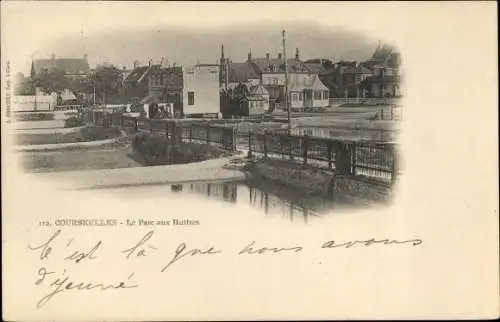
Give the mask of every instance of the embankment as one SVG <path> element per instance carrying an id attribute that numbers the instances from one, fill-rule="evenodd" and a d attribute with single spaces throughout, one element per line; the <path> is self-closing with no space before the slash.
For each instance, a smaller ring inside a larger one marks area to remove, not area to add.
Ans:
<path id="1" fill-rule="evenodd" d="M 378 202 L 387 202 L 391 200 L 393 186 L 361 177 L 335 175 L 334 171 L 322 169 L 309 165 L 305 165 L 289 160 L 259 160 L 248 163 L 244 168 L 247 173 L 254 181 L 257 180 L 263 183 L 270 181 L 277 184 L 298 190 L 309 196 L 319 196 L 333 200 L 340 203 L 356 204 Z"/>

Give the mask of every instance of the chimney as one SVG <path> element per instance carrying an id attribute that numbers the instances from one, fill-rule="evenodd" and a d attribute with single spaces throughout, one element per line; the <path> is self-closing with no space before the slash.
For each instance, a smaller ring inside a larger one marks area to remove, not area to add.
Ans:
<path id="1" fill-rule="evenodd" d="M 268 53 L 266 53 L 266 60 L 269 61 L 270 59 L 270 54 Z"/>
<path id="2" fill-rule="evenodd" d="M 278 53 L 278 59 L 280 59 L 281 61 L 282 57 L 282 53 Z"/>
<path id="3" fill-rule="evenodd" d="M 295 57 L 296 60 L 300 60 L 299 50 L 300 49 L 296 48 L 296 52 Z"/>
<path id="4" fill-rule="evenodd" d="M 136 59 L 133 63 L 133 67 L 135 70 L 138 66 L 138 62 Z"/>
<path id="5" fill-rule="evenodd" d="M 52 54 L 51 59 L 53 62 L 55 59 L 55 54 Z"/>
<path id="6" fill-rule="evenodd" d="M 83 57 L 86 62 L 88 60 L 88 56 L 86 52 Z"/>
<path id="7" fill-rule="evenodd" d="M 248 61 L 251 61 L 252 60 L 252 56 L 251 49 L 248 54 Z"/>

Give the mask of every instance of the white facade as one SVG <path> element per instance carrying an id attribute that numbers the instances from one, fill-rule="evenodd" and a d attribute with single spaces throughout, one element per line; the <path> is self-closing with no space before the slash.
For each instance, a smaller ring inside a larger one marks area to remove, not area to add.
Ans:
<path id="1" fill-rule="evenodd" d="M 15 95 L 11 96 L 11 111 L 15 112 L 18 111 L 49 111 L 54 110 L 57 103 L 57 96 L 55 93 L 52 95 L 45 95 L 27 96 Z"/>
<path id="2" fill-rule="evenodd" d="M 189 68 L 185 68 L 183 71 L 183 113 L 187 116 L 194 114 L 220 114 L 219 74 L 219 65 L 202 65 Z"/>

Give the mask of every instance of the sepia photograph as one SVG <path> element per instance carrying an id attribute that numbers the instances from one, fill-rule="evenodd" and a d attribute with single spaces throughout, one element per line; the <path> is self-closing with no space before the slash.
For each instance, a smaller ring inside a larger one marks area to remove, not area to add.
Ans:
<path id="1" fill-rule="evenodd" d="M 24 55 L 25 65 L 13 70 L 7 61 L 6 71 L 8 128 L 22 167 L 46 180 L 61 178 L 81 189 L 99 188 L 128 189 L 132 186 L 149 186 L 136 190 L 141 194 L 167 187 L 176 193 L 194 193 L 231 202 L 248 203 L 266 212 L 275 212 L 288 218 L 320 217 L 331 212 L 334 207 L 358 207 L 390 202 L 394 186 L 401 172 L 398 134 L 403 113 L 404 83 L 403 56 L 392 42 L 369 38 L 361 33 L 325 27 L 318 23 L 257 24 L 223 30 L 184 29 L 176 27 L 110 31 L 71 38 L 54 39 L 48 47 Z"/>
<path id="2" fill-rule="evenodd" d="M 480 81 L 478 70 L 459 59 L 475 60 L 481 70 L 496 58 L 494 2 L 441 3 L 339 2 L 234 2 L 6 1 L 2 3 L 2 187 L 3 193 L 2 239 L 5 287 L 4 318 L 31 321 L 86 321 L 365 318 L 498 317 L 498 277 L 494 277 L 498 266 L 498 230 L 492 228 L 498 221 L 498 191 L 489 171 L 497 171 L 494 131 L 496 77 L 494 71 Z M 445 277 L 456 259 L 452 254 L 472 254 L 467 267 Z M 467 305 L 456 298 L 466 285 L 475 285 Z M 475 252 L 469 244 L 482 237 L 484 254 Z M 469 137 L 482 131 L 483 145 L 473 146 Z M 484 267 L 486 280 L 477 281 L 470 276 Z M 479 228 L 464 241 L 465 227 Z M 468 217 L 488 213 L 480 222 Z M 364 307 L 360 309 L 356 299 L 358 292 Z M 460 279 L 464 286 L 449 286 Z M 480 305 L 479 293 L 488 298 Z M 20 291 L 26 297 L 13 300 Z"/>

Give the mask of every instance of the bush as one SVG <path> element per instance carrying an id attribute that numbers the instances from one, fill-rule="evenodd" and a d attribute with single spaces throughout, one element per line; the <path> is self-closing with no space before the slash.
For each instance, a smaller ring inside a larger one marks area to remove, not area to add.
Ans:
<path id="1" fill-rule="evenodd" d="M 85 124 L 81 118 L 75 117 L 71 117 L 65 120 L 64 128 L 70 128 L 77 127 L 85 125 Z"/>
<path id="2" fill-rule="evenodd" d="M 141 161 L 146 165 L 159 165 L 183 163 L 195 162 L 222 157 L 230 154 L 230 153 L 219 148 L 207 144 L 185 143 L 177 143 L 165 137 L 147 132 L 140 132 L 132 137 L 132 145 L 133 151 L 141 157 Z"/>
<path id="3" fill-rule="evenodd" d="M 16 119 L 19 121 L 43 121 L 54 120 L 54 114 L 52 113 L 18 113 L 20 114 L 16 114 Z"/>

